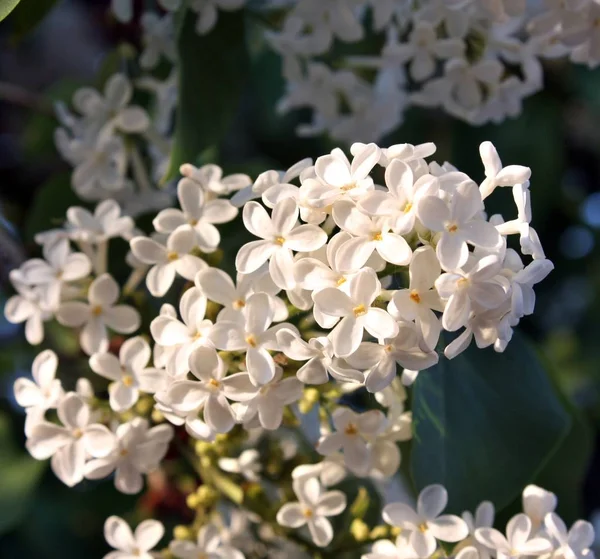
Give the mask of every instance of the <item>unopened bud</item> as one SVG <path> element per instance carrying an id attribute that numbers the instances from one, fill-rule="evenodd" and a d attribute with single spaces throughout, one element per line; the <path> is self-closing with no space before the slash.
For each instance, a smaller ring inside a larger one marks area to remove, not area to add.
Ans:
<path id="1" fill-rule="evenodd" d="M 368 526 L 365 522 L 360 519 L 356 518 L 352 522 L 350 526 L 350 532 L 358 542 L 366 541 L 369 537 L 369 533 L 370 531 Z"/>

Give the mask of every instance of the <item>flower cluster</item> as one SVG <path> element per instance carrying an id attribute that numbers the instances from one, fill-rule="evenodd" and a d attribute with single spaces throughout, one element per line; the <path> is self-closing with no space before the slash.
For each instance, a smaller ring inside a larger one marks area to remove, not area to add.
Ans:
<path id="1" fill-rule="evenodd" d="M 580 0 L 529 2 L 525 0 L 429 0 L 418 2 L 399 0 L 375 0 L 329 1 L 300 0 L 285 4 L 289 7 L 279 29 L 266 33 L 272 48 L 282 56 L 288 91 L 278 104 L 281 112 L 304 106 L 312 109 L 312 121 L 299 128 L 298 133 L 309 135 L 327 132 L 336 139 L 349 142 L 359 137 L 375 141 L 392 131 L 403 121 L 403 113 L 410 106 L 438 107 L 455 117 L 476 125 L 491 122 L 497 123 L 520 114 L 523 99 L 543 89 L 543 60 L 565 57 L 594 69 L 600 62 L 597 21 L 600 15 L 600 7 L 595 0 Z M 337 47 L 344 44 L 360 44 L 362 48 L 347 49 Z"/>
<path id="2" fill-rule="evenodd" d="M 497 123 L 520 114 L 523 99 L 543 89 L 543 61 L 569 57 L 571 61 L 595 68 L 600 62 L 598 27 L 600 8 L 595 0 L 579 0 L 534 2 L 525 0 L 428 0 L 416 3 L 405 0 L 269 0 L 258 6 L 247 6 L 251 17 L 261 22 L 264 39 L 282 59 L 287 91 L 278 103 L 278 110 L 283 113 L 299 108 L 309 108 L 312 113 L 311 121 L 300 126 L 297 133 L 304 135 L 327 133 L 339 141 L 351 142 L 358 138 L 376 141 L 402 124 L 404 111 L 411 106 L 438 107 L 455 117 L 476 125 L 491 122 Z M 159 0 L 158 5 L 166 14 L 147 12 L 142 17 L 144 51 L 140 60 L 143 68 L 153 68 L 161 58 L 175 63 L 173 12 L 181 8 L 180 0 Z M 234 11 L 246 7 L 246 0 L 198 0 L 189 3 L 189 9 L 197 14 L 196 28 L 198 35 L 207 35 L 218 25 L 219 10 Z M 127 22 L 133 18 L 132 0 L 113 0 L 113 11 L 118 21 Z M 174 84 L 169 79 L 163 85 L 151 78 L 143 78 L 153 88 L 161 87 L 163 96 Z M 117 159 L 118 147 L 113 143 L 105 147 Z M 169 101 L 163 110 L 169 111 Z"/>
<path id="3" fill-rule="evenodd" d="M 479 148 L 485 177 L 479 184 L 448 163 L 427 162 L 436 146 L 353 144 L 350 159 L 339 148 L 315 160 L 302 160 L 286 171 L 266 171 L 253 182 L 244 174 L 224 176 L 220 167 L 183 165 L 177 189 L 178 208 L 161 209 L 152 222 L 154 231 L 146 236 L 112 198 L 100 202 L 93 213 L 81 207 L 69 208 L 63 226 L 37 235 L 43 257 L 28 260 L 10 274 L 17 292 L 4 307 L 8 321 L 26 324 L 25 333 L 30 344 L 42 343 L 45 323 L 55 319 L 75 335 L 95 377 L 96 393 L 85 376 L 69 391 L 55 375 L 59 360 L 52 350 L 41 351 L 33 365 L 33 380 L 22 378 L 15 382 L 15 399 L 26 411 L 27 448 L 36 459 L 50 458 L 54 473 L 68 486 L 113 475 L 116 488 L 126 494 L 142 491 L 145 475 L 161 468 L 176 429 L 196 443 L 201 478 L 208 484 L 224 475 L 244 479 L 253 491 L 265 491 L 266 502 L 277 502 L 278 485 L 265 470 L 255 445 L 273 445 L 291 473 L 291 488 L 298 502 L 286 500 L 275 517 L 279 526 L 296 529 L 306 525 L 313 545 L 320 548 L 334 541 L 331 520 L 347 507 L 346 493 L 324 489 L 350 476 L 380 481 L 397 476 L 401 460 L 399 443 L 411 440 L 412 415 L 406 408 L 406 388 L 422 370 L 436 365 L 442 352 L 450 360 L 471 345 L 504 351 L 520 319 L 534 311 L 534 286 L 553 269 L 531 224 L 530 169 L 517 165 L 504 166 L 488 141 Z M 505 553 L 503 536 L 484 525 L 472 529 L 457 517 L 439 516 L 447 500 L 442 487 L 425 488 L 416 511 L 395 503 L 383 509 L 385 522 L 402 529 L 402 537 L 375 543 L 370 558 L 387 556 L 429 557 L 438 541 L 465 542 L 461 553 Z M 220 498 L 204 485 L 187 499 L 202 522 L 169 545 L 176 558 L 211 552 L 215 557 L 242 557 L 239 545 L 205 518 Z M 543 554 L 570 542 L 560 521 L 549 515 L 543 541 L 536 537 L 528 544 L 531 527 L 522 515 L 509 526 L 506 546 L 531 545 L 530 554 Z M 120 519 L 107 520 L 107 541 L 124 554 L 139 556 L 149 551 L 163 535 L 157 524 L 144 525 L 133 536 Z M 514 216 L 486 215 L 485 200 L 502 190 L 515 200 Z M 218 226 L 238 219 L 239 244 L 235 257 L 223 251 Z M 354 410 L 342 400 L 344 395 L 363 389 L 375 395 L 379 409 Z M 125 241 L 131 249 L 125 260 L 131 269 L 121 289 L 112 250 Z M 285 554 L 287 541 L 271 524 L 257 537 Z M 316 433 L 297 425 L 316 408 Z M 145 292 L 167 300 L 160 307 L 144 307 Z M 218 262 L 235 267 L 235 279 L 218 266 Z M 291 438 L 284 436 L 281 425 L 298 427 Z M 306 456 L 301 447 L 308 441 L 316 454 Z M 507 245 L 513 235 L 521 252 Z M 514 543 L 515 531 L 529 535 Z M 443 332 L 458 333 L 449 343 Z"/>

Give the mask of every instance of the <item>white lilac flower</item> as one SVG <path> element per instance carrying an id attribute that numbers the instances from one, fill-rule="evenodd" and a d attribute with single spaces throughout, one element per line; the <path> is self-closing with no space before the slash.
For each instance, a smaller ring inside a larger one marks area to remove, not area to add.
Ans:
<path id="1" fill-rule="evenodd" d="M 237 549 L 229 545 L 223 541 L 223 535 L 215 524 L 206 524 L 199 529 L 196 542 L 181 540 L 175 540 L 170 543 L 169 548 L 170 552 L 178 559 L 197 559 L 201 558 L 212 559 L 244 559 L 244 554 Z"/>
<path id="2" fill-rule="evenodd" d="M 433 554 L 437 547 L 437 540 L 448 542 L 457 542 L 467 537 L 468 533 L 468 526 L 458 515 L 441 515 L 447 504 L 448 496 L 444 487 L 436 484 L 425 487 L 419 494 L 416 511 L 407 504 L 398 502 L 386 505 L 383 510 L 383 518 L 387 523 L 410 531 L 409 542 L 419 557 L 426 558 Z"/>
<path id="3" fill-rule="evenodd" d="M 277 523 L 294 530 L 306 525 L 315 544 L 320 547 L 326 547 L 333 538 L 333 529 L 327 517 L 340 515 L 346 507 L 346 496 L 340 491 L 333 491 L 323 492 L 322 486 L 315 477 L 306 479 L 302 478 L 293 480 L 293 488 L 299 502 L 285 503 L 277 512 Z"/>
<path id="4" fill-rule="evenodd" d="M 246 449 L 236 458 L 228 458 L 230 457 L 219 458 L 218 464 L 221 469 L 228 472 L 239 474 L 247 480 L 256 482 L 260 479 L 259 474 L 261 470 L 260 457 L 259 452 L 255 449 Z"/>
<path id="5" fill-rule="evenodd" d="M 283 374 L 281 367 L 276 367 L 274 377 L 268 382 L 250 390 L 245 394 L 243 399 L 239 397 L 240 402 L 233 405 L 234 412 L 238 421 L 246 424 L 258 416 L 259 425 L 268 430 L 275 430 L 281 425 L 284 407 L 302 398 L 303 384 L 295 377 L 282 378 Z M 243 375 L 247 378 L 246 383 L 252 385 L 252 379 L 249 374 L 239 373 L 231 376 Z"/>
<path id="6" fill-rule="evenodd" d="M 408 540 L 408 535 L 405 534 L 401 534 L 397 536 L 395 541 L 387 540 L 379 540 L 374 543 L 371 549 L 371 552 L 361 556 L 361 559 L 418 559 L 419 556 L 416 553 L 412 548 Z"/>
<path id="7" fill-rule="evenodd" d="M 81 207 L 70 207 L 67 212 L 67 219 L 70 230 L 70 234 L 74 239 L 89 243 L 96 244 L 114 237 L 121 237 L 127 239 L 133 231 L 134 223 L 131 217 L 121 215 L 121 209 L 115 200 L 105 200 L 96 206 L 93 214 L 86 209 Z"/>
<path id="8" fill-rule="evenodd" d="M 377 217 L 371 218 L 360 211 L 352 201 L 337 201 L 334 206 L 332 214 L 336 224 L 343 230 L 351 234 L 353 238 L 346 241 L 339 249 L 338 258 L 339 266 L 345 269 L 356 269 L 362 267 L 375 250 L 388 263 L 403 266 L 409 264 L 412 256 L 412 251 L 406 240 L 401 236 L 391 231 L 392 226 L 391 219 L 384 217 Z"/>
<path id="9" fill-rule="evenodd" d="M 43 245 L 44 260 L 36 258 L 26 261 L 20 268 L 23 281 L 30 286 L 41 286 L 47 305 L 51 308 L 56 308 L 60 302 L 61 288 L 65 282 L 72 282 L 83 279 L 88 276 L 91 271 L 91 263 L 88 257 L 82 253 L 71 253 L 68 240 L 60 239 L 53 243 Z"/>
<path id="10" fill-rule="evenodd" d="M 347 408 L 339 407 L 332 413 L 332 419 L 335 431 L 321 436 L 317 445 L 317 451 L 324 456 L 334 453 L 341 449 L 343 453 L 346 467 L 356 475 L 365 476 L 371 465 L 372 449 L 368 443 L 368 439 L 384 431 L 386 424 L 386 419 L 383 413 L 377 410 L 372 410 L 358 414 Z"/>
<path id="11" fill-rule="evenodd" d="M 554 547 L 553 557 L 568 559 L 582 559 L 590 556 L 590 549 L 595 541 L 595 537 L 593 525 L 587 521 L 581 520 L 576 521 L 569 530 L 561 518 L 555 513 L 551 512 L 546 515 L 544 519 L 544 528 L 552 540 Z"/>
<path id="12" fill-rule="evenodd" d="M 452 195 L 449 203 L 436 196 L 424 196 L 418 201 L 417 214 L 424 226 L 433 231 L 442 233 L 436 245 L 436 253 L 441 265 L 445 270 L 452 271 L 459 269 L 466 263 L 469 253 L 467 243 L 485 249 L 491 250 L 498 249 L 501 245 L 501 239 L 500 235 L 494 226 L 488 222 L 478 217 L 484 207 L 479 190 L 474 182 L 465 182 L 458 185 Z"/>
<path id="13" fill-rule="evenodd" d="M 38 345 L 44 340 L 44 328 L 43 323 L 49 320 L 53 317 L 53 309 L 49 307 L 43 292 L 40 288 L 32 288 L 25 285 L 21 273 L 17 270 L 12 270 L 8 276 L 17 293 L 9 298 L 4 307 L 4 315 L 7 321 L 13 324 L 18 324 L 25 323 L 25 339 L 32 345 Z"/>
<path id="14" fill-rule="evenodd" d="M 283 323 L 270 327 L 274 316 L 274 308 L 268 295 L 264 293 L 255 293 L 248 298 L 243 313 L 235 320 L 223 320 L 216 323 L 211 332 L 211 340 L 218 349 L 229 351 L 246 351 L 246 367 L 252 381 L 257 385 L 263 385 L 272 380 L 275 375 L 275 362 L 268 350 L 279 350 L 275 332 L 282 328 L 294 328 L 291 324 Z"/>
<path id="15" fill-rule="evenodd" d="M 111 408 L 117 412 L 122 412 L 131 408 L 138 400 L 140 391 L 145 393 L 152 394 L 162 389 L 165 382 L 165 373 L 159 369 L 147 367 L 151 356 L 150 345 L 140 336 L 126 340 L 122 345 L 119 351 L 119 358 L 110 353 L 96 353 L 91 356 L 89 361 L 90 367 L 94 372 L 112 381 L 109 387 L 109 400 Z"/>
<path id="16" fill-rule="evenodd" d="M 88 292 L 88 302 L 74 301 L 63 302 L 58 309 L 56 315 L 59 322 L 64 325 L 71 327 L 83 327 L 80 334 L 80 343 L 83 351 L 89 355 L 99 352 L 107 351 L 109 344 L 107 328 L 119 333 L 127 334 L 136 331 L 140 324 L 140 315 L 136 309 L 127 305 L 115 305 L 119 297 L 119 286 L 109 274 L 103 274 L 94 280 L 90 285 Z"/>
<path id="17" fill-rule="evenodd" d="M 542 525 L 547 514 L 554 512 L 557 506 L 557 498 L 555 494 L 535 485 L 531 484 L 523 489 L 522 498 L 522 505 L 523 511 L 531 520 L 533 530 L 538 530 Z"/>
<path id="18" fill-rule="evenodd" d="M 474 516 L 469 510 L 462 513 L 462 517 L 467 525 L 469 532 L 469 536 L 457 545 L 457 552 L 470 547 L 476 549 L 478 559 L 490 559 L 490 552 L 488 548 L 479 542 L 475 536 L 477 529 L 482 528 L 492 528 L 494 523 L 494 518 L 495 514 L 494 505 L 489 501 L 484 501 L 476 508 Z"/>
<path id="19" fill-rule="evenodd" d="M 140 493 L 143 486 L 143 474 L 148 473 L 156 469 L 168 450 L 168 446 L 173 436 L 173 430 L 171 426 L 163 424 L 150 428 L 147 421 L 138 417 L 131 421 L 118 425 L 115 434 L 116 442 L 114 450 L 107 456 L 90 460 L 85 465 L 84 474 L 87 479 L 102 479 L 115 472 L 114 482 L 117 489 L 122 492 L 128 494 Z"/>
<path id="20" fill-rule="evenodd" d="M 197 244 L 196 234 L 191 226 L 183 226 L 172 232 L 167 239 L 166 244 L 162 244 L 151 238 L 140 236 L 132 238 L 130 242 L 131 249 L 135 257 L 142 262 L 152 266 L 146 277 L 146 284 L 151 294 L 156 297 L 162 297 L 170 288 L 178 275 L 192 282 L 197 273 L 208 266 L 201 258 L 191 253 Z"/>
<path id="21" fill-rule="evenodd" d="M 171 233 L 181 226 L 189 225 L 195 233 L 195 244 L 204 252 L 209 253 L 215 251 L 221 240 L 219 230 L 213 225 L 229 222 L 236 217 L 238 210 L 227 200 L 216 199 L 212 200 L 205 200 L 205 194 L 200 185 L 189 179 L 183 179 L 178 184 L 177 193 L 181 209 L 167 208 L 158 213 L 153 222 L 155 229 L 162 233 Z"/>
<path id="22" fill-rule="evenodd" d="M 89 407 L 76 393 L 67 393 L 57 406 L 58 417 L 62 425 L 43 421 L 35 424 L 27 441 L 26 447 L 34 458 L 42 460 L 52 457 L 51 462 L 52 469 L 57 477 L 68 486 L 73 486 L 83 480 L 87 455 L 98 458 L 108 456 L 115 446 L 115 436 L 103 425 L 92 422 L 93 418 Z"/>
<path id="23" fill-rule="evenodd" d="M 434 350 L 439 339 L 441 331 L 441 323 L 433 311 L 443 311 L 444 307 L 435 288 L 435 283 L 441 273 L 440 265 L 435 253 L 431 247 L 420 247 L 414 253 L 409 269 L 409 287 L 405 289 L 400 289 L 395 292 L 387 308 L 390 315 L 396 319 L 414 321 L 422 337 L 425 344 L 429 350 Z"/>
<path id="24" fill-rule="evenodd" d="M 164 533 L 164 527 L 159 521 L 151 519 L 141 522 L 133 533 L 127 523 L 119 517 L 115 516 L 111 516 L 105 521 L 104 528 L 104 535 L 107 542 L 115 551 L 113 551 L 104 556 L 104 559 L 154 559 L 155 555 L 152 551 L 163 537 Z"/>
<path id="25" fill-rule="evenodd" d="M 491 255 L 482 258 L 474 263 L 467 272 L 449 273 L 442 274 L 436 281 L 435 285 L 438 292 L 442 298 L 447 300 L 442 318 L 442 326 L 449 331 L 454 331 L 467 324 L 472 308 L 477 305 L 484 309 L 492 309 L 500 306 L 507 297 L 504 284 L 505 278 L 499 276 L 501 269 L 501 262 L 497 256 Z"/>
<path id="26" fill-rule="evenodd" d="M 180 299 L 179 306 L 181 321 L 177 319 L 176 311 L 171 307 L 162 308 L 160 315 L 151 322 L 150 329 L 153 338 L 158 344 L 166 349 L 167 354 L 164 355 L 164 365 L 171 376 L 181 377 L 189 370 L 188 359 L 193 350 L 200 346 L 213 346 L 212 339 L 213 322 L 205 318 L 207 302 L 205 295 L 197 288 L 193 287 L 187 290 Z"/>
<path id="27" fill-rule="evenodd" d="M 32 363 L 32 372 L 33 380 L 23 377 L 18 378 L 14 384 L 14 392 L 17 403 L 26 410 L 25 434 L 29 436 L 34 426 L 43 419 L 47 409 L 55 409 L 64 395 L 63 389 L 60 380 L 55 377 L 58 360 L 56 354 L 51 350 L 45 350 L 38 354 Z"/>
<path id="28" fill-rule="evenodd" d="M 192 164 L 186 163 L 180 167 L 180 172 L 184 177 L 182 181 L 187 179 L 194 182 L 200 186 L 209 200 L 217 196 L 225 196 L 238 191 L 252 183 L 249 175 L 238 173 L 230 175 L 224 177 L 222 169 L 218 166 L 213 164 L 208 164 L 196 169 Z M 239 207 L 235 203 L 234 207 Z"/>
<path id="29" fill-rule="evenodd" d="M 198 380 L 179 380 L 172 383 L 167 392 L 167 401 L 176 412 L 187 413 L 202 408 L 204 421 L 211 429 L 218 433 L 227 433 L 235 423 L 235 416 L 228 399 L 243 400 L 251 398 L 255 388 L 247 375 L 240 373 L 226 377 L 227 367 L 214 348 L 204 347 L 198 347 L 189 355 L 189 366 L 192 374 Z"/>
<path id="30" fill-rule="evenodd" d="M 316 250 L 325 244 L 327 240 L 327 234 L 320 228 L 312 224 L 297 225 L 299 209 L 295 201 L 290 198 L 282 200 L 276 204 L 270 217 L 261 205 L 253 201 L 249 202 L 244 206 L 243 215 L 244 226 L 255 236 L 264 240 L 249 242 L 241 247 L 236 257 L 236 268 L 240 273 L 247 274 L 251 273 L 269 260 L 269 270 L 274 283 L 283 289 L 293 288 L 295 283 L 293 275 L 293 258 L 292 251 L 299 252 L 308 252 Z"/>
<path id="31" fill-rule="evenodd" d="M 419 371 L 428 368 L 438 363 L 438 356 L 436 352 L 425 347 L 425 350 L 421 348 L 421 337 L 414 324 L 406 322 L 398 322 L 398 334 L 392 338 L 383 339 L 380 343 L 364 342 L 359 345 L 356 351 L 346 358 L 349 365 L 365 372 L 364 383 L 369 392 L 376 393 L 390 385 L 396 375 L 398 365 L 412 371 Z"/>
<path id="32" fill-rule="evenodd" d="M 307 361 L 297 371 L 296 376 L 303 384 L 325 384 L 328 380 L 328 374 L 341 382 L 354 382 L 363 383 L 364 376 L 351 369 L 342 368 L 334 361 L 333 350 L 330 339 L 326 337 L 313 337 L 306 343 L 297 332 L 287 329 L 280 329 L 276 335 L 280 349 L 289 358 L 300 362 Z"/>
<path id="33" fill-rule="evenodd" d="M 374 144 L 368 144 L 356 152 L 351 163 L 340 149 L 333 150 L 331 154 L 320 157 L 315 161 L 315 173 L 321 184 L 315 183 L 312 189 L 310 198 L 315 207 L 326 207 L 343 198 L 360 199 L 368 191 L 373 189 L 373 179 L 368 175 L 380 159 L 380 149 Z"/>
<path id="34" fill-rule="evenodd" d="M 522 556 L 538 556 L 549 552 L 553 549 L 549 540 L 543 537 L 535 537 L 532 531 L 532 523 L 530 518 L 526 514 L 520 513 L 511 518 L 506 527 L 506 536 L 499 531 L 493 528 L 478 528 L 475 532 L 475 536 L 479 543 L 485 546 L 491 551 L 499 555 L 511 557 Z"/>
<path id="35" fill-rule="evenodd" d="M 365 268 L 348 280 L 348 294 L 338 289 L 329 287 L 312 294 L 315 305 L 323 314 L 342 318 L 329 335 L 336 355 L 342 357 L 352 354 L 358 347 L 362 340 L 364 329 L 378 339 L 393 338 L 398 334 L 398 325 L 385 310 L 371 306 L 381 290 L 381 285 L 375 272 L 369 268 Z"/>
<path id="36" fill-rule="evenodd" d="M 125 75 L 117 73 L 111 76 L 107 81 L 104 88 L 104 96 L 94 89 L 87 87 L 81 88 L 76 91 L 73 98 L 73 103 L 75 107 L 94 130 L 99 130 L 104 127 L 109 127 L 109 131 L 115 128 L 126 133 L 136 133 L 143 132 L 150 124 L 150 120 L 145 110 L 138 106 L 129 104 L 133 94 L 133 87 Z"/>
<path id="37" fill-rule="evenodd" d="M 220 269 L 211 267 L 199 272 L 195 279 L 195 285 L 202 290 L 208 299 L 217 303 L 224 307 L 219 314 L 218 320 L 234 320 L 245 307 L 247 298 L 255 292 L 262 292 L 269 295 L 271 304 L 275 307 L 274 321 L 280 321 L 288 318 L 288 310 L 283 301 L 275 296 L 280 290 L 273 282 L 267 269 L 263 267 L 251 274 L 246 275 L 237 273 L 236 286 L 231 277 Z"/>
<path id="38" fill-rule="evenodd" d="M 521 184 L 526 182 L 530 179 L 531 173 L 530 168 L 519 165 L 512 165 L 503 167 L 498 154 L 494 146 L 491 142 L 487 141 L 481 144 L 479 149 L 481 158 L 485 169 L 485 180 L 481 183 L 480 188 L 481 194 L 483 199 L 487 198 L 498 186 L 508 186 L 512 187 L 517 184 Z"/>

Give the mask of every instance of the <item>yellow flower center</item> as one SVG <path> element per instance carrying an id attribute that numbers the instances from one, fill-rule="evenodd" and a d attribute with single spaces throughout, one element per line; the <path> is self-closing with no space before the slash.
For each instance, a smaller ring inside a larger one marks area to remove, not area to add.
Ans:
<path id="1" fill-rule="evenodd" d="M 132 376 L 128 374 L 122 377 L 122 381 L 125 386 L 130 387 L 134 384 L 134 380 Z"/>
<path id="2" fill-rule="evenodd" d="M 189 223 L 192 227 L 196 225 L 197 225 L 198 221 L 197 219 L 191 219 L 190 221 L 189 219 Z"/>
<path id="3" fill-rule="evenodd" d="M 99 316 L 101 315 L 103 310 L 101 305 L 97 305 L 93 306 L 91 311 L 94 316 Z"/>
<path id="4" fill-rule="evenodd" d="M 241 299 L 237 299 L 232 303 L 232 307 L 236 310 L 239 310 L 245 307 L 245 301 Z"/>
<path id="5" fill-rule="evenodd" d="M 423 533 L 425 533 L 428 529 L 427 524 L 424 522 L 418 526 L 419 531 Z"/>
<path id="6" fill-rule="evenodd" d="M 342 276 L 340 277 L 339 277 L 336 283 L 337 286 L 339 287 L 345 283 L 346 283 L 347 279 L 343 276 Z"/>
<path id="7" fill-rule="evenodd" d="M 366 314 L 367 310 L 363 304 L 360 304 L 352 309 L 354 314 L 357 318 Z"/>
<path id="8" fill-rule="evenodd" d="M 351 182 L 341 187 L 340 190 L 343 192 L 347 192 L 353 189 L 357 186 L 356 183 L 357 182 Z"/>
<path id="9" fill-rule="evenodd" d="M 83 431 L 79 428 L 77 428 L 72 431 L 72 434 L 75 439 L 80 439 L 83 435 Z"/>
<path id="10" fill-rule="evenodd" d="M 409 213 L 411 210 L 413 206 L 414 205 L 410 202 L 406 202 L 408 203 L 404 206 L 403 212 L 405 213 Z"/>
<path id="11" fill-rule="evenodd" d="M 383 237 L 381 232 L 376 232 L 372 234 L 372 239 L 375 241 L 382 241 Z"/>
<path id="12" fill-rule="evenodd" d="M 279 236 L 277 237 L 276 237 L 274 242 L 279 245 L 282 246 L 283 246 L 285 242 L 285 238 L 280 236 Z"/>
<path id="13" fill-rule="evenodd" d="M 458 226 L 454 223 L 451 223 L 446 226 L 447 231 L 450 233 L 454 233 L 458 230 Z"/>
<path id="14" fill-rule="evenodd" d="M 128 455 L 128 450 L 124 448 L 125 449 L 121 449 L 119 453 L 121 457 L 124 457 Z"/>
<path id="15" fill-rule="evenodd" d="M 356 425 L 352 423 L 348 423 L 344 430 L 345 434 L 351 436 L 356 435 L 358 432 Z"/>
<path id="16" fill-rule="evenodd" d="M 256 348 L 258 344 L 258 343 L 254 335 L 250 334 L 252 335 L 248 335 L 245 339 L 246 343 L 253 348 Z"/>
<path id="17" fill-rule="evenodd" d="M 421 302 L 421 298 L 419 292 L 416 290 L 412 290 L 410 293 L 410 299 L 416 303 L 418 303 L 417 304 Z"/>
<path id="18" fill-rule="evenodd" d="M 178 253 L 177 253 L 173 251 L 167 253 L 167 259 L 171 262 L 177 260 L 179 257 Z"/>
<path id="19" fill-rule="evenodd" d="M 463 277 L 457 281 L 457 287 L 460 288 L 464 288 L 468 286 L 469 285 L 469 281 L 467 278 Z"/>
<path id="20" fill-rule="evenodd" d="M 220 382 L 215 379 L 211 378 L 209 382 L 207 383 L 213 388 L 219 388 L 220 386 Z"/>
<path id="21" fill-rule="evenodd" d="M 303 511 L 302 511 L 305 518 L 309 519 L 313 517 L 313 513 L 312 509 L 306 508 L 304 508 Z"/>

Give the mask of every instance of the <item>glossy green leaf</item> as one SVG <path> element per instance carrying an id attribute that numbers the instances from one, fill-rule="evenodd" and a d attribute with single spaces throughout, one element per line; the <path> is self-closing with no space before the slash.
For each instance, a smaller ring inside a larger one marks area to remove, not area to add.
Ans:
<path id="1" fill-rule="evenodd" d="M 37 461 L 30 457 L 25 453 L 17 449 L 11 438 L 11 424 L 7 415 L 0 415 L 0 475 L 0 535 L 15 527 L 27 512 L 30 502 L 38 482 L 45 468 L 46 463 Z"/>
<path id="2" fill-rule="evenodd" d="M 414 437 L 411 461 L 413 477 L 418 490 L 432 483 L 443 483 L 449 492 L 449 509 L 454 512 L 471 509 L 484 499 L 490 499 L 499 510 L 516 498 L 526 484 L 534 480 L 564 439 L 570 428 L 570 417 L 558 399 L 550 382 L 535 353 L 521 337 L 516 334 L 504 353 L 498 354 L 491 349 L 481 350 L 473 346 L 452 361 L 442 359 L 438 366 L 420 373 L 415 384 L 413 405 Z"/>
<path id="3" fill-rule="evenodd" d="M 0 21 L 6 18 L 15 8 L 19 4 L 20 0 L 0 0 Z"/>
<path id="4" fill-rule="evenodd" d="M 220 143 L 228 130 L 236 114 L 248 75 L 249 63 L 244 39 L 245 29 L 243 12 L 220 12 L 217 27 L 205 36 L 198 35 L 195 30 L 197 15 L 188 9 L 180 23 L 178 38 L 178 50 L 180 59 L 179 74 L 179 96 L 174 141 L 169 169 L 164 179 L 169 180 L 177 175 L 180 165 L 185 162 L 194 162 L 203 151 Z"/>
<path id="5" fill-rule="evenodd" d="M 16 8 L 11 16 L 11 41 L 16 42 L 21 40 L 38 26 L 60 0 L 40 0 L 30 1 L 32 0 L 18 4 L 20 5 Z"/>

